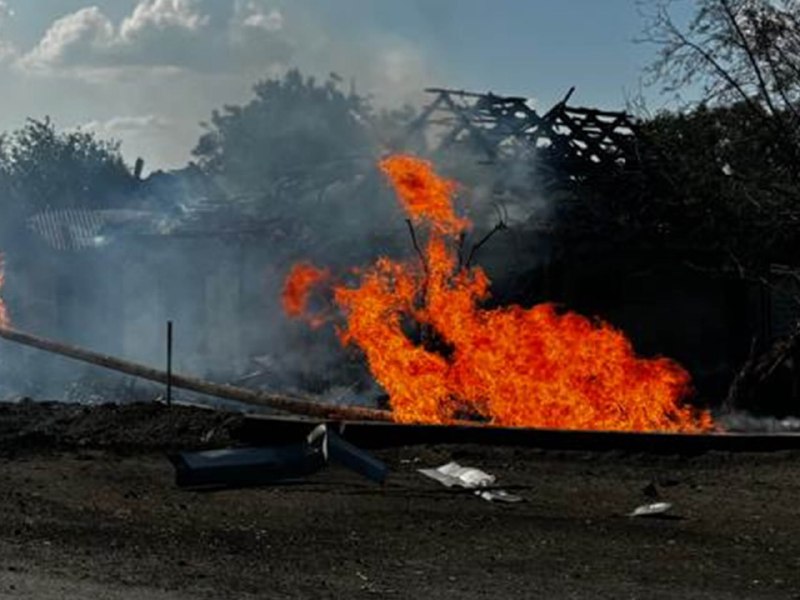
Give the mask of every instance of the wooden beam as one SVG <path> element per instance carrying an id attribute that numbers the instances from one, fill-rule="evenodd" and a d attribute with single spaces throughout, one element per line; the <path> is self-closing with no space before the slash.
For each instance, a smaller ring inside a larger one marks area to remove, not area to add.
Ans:
<path id="1" fill-rule="evenodd" d="M 360 407 L 329 405 L 296 397 L 276 394 L 206 381 L 198 378 L 172 373 L 171 382 L 173 387 L 185 389 L 212 396 L 233 400 L 254 406 L 267 407 L 282 411 L 322 419 L 345 420 L 393 421 L 392 412 L 384 410 Z M 0 338 L 112 370 L 160 383 L 166 384 L 168 379 L 166 372 L 143 365 L 30 334 L 13 329 L 0 327 Z"/>

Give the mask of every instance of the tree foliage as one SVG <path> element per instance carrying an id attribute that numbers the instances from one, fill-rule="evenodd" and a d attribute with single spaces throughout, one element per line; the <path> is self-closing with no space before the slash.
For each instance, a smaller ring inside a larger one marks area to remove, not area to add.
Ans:
<path id="1" fill-rule="evenodd" d="M 699 94 L 698 101 L 678 112 L 660 114 L 644 124 L 643 131 L 660 153 L 662 185 L 656 186 L 661 197 L 655 210 L 672 235 L 695 244 L 722 250 L 746 266 L 763 265 L 771 261 L 795 262 L 793 255 L 800 246 L 797 226 L 800 221 L 800 4 L 795 0 L 696 0 L 693 17 L 683 26 L 673 18 L 670 0 L 660 0 L 646 4 L 652 8 L 643 39 L 658 45 L 658 56 L 648 69 L 654 83 L 660 84 L 664 92 Z"/>
<path id="2" fill-rule="evenodd" d="M 192 153 L 206 171 L 222 176 L 241 191 L 257 193 L 265 192 L 284 181 L 298 178 L 326 180 L 326 172 L 335 173 L 335 177 L 344 179 L 351 173 L 357 160 L 373 157 L 378 147 L 371 125 L 372 111 L 368 99 L 353 92 L 345 93 L 339 87 L 339 78 L 333 74 L 324 82 L 304 77 L 298 70 L 291 70 L 283 78 L 260 81 L 253 88 L 255 97 L 244 106 L 225 106 L 222 111 L 214 111 L 203 135 Z"/>
<path id="3" fill-rule="evenodd" d="M 708 248 L 736 257 L 740 262 L 761 263 L 780 259 L 790 248 L 797 236 L 796 228 L 800 214 L 796 187 L 786 173 L 785 159 L 770 132 L 744 103 L 712 108 L 701 106 L 689 112 L 674 114 L 664 113 L 644 124 L 643 130 L 649 141 L 659 149 L 661 185 L 655 187 L 660 197 L 655 208 L 662 222 L 668 222 L 671 235 L 692 246 Z"/>
<path id="4" fill-rule="evenodd" d="M 40 210 L 77 207 L 90 208 L 102 208 L 112 206 L 122 199 L 120 195 L 133 185 L 134 179 L 121 157 L 118 142 L 100 140 L 91 132 L 80 131 L 58 132 L 49 118 L 42 120 L 29 119 L 22 129 L 0 137 L 0 188 L 3 194 L 4 213 L 25 216 Z"/>
<path id="5" fill-rule="evenodd" d="M 712 106 L 739 105 L 772 136 L 775 157 L 782 160 L 773 163 L 773 176 L 787 176 L 796 182 L 800 176 L 800 3 L 795 0 L 697 0 L 694 16 L 685 27 L 679 26 L 670 13 L 670 0 L 659 0 L 650 4 L 654 6 L 646 26 L 644 40 L 656 44 L 659 49 L 657 58 L 648 69 L 653 81 L 661 84 L 663 91 L 679 93 L 695 88 L 700 90 L 700 103 Z"/>

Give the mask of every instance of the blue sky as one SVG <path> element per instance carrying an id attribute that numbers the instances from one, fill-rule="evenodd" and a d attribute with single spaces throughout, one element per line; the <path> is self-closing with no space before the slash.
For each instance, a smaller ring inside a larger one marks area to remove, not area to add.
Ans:
<path id="1" fill-rule="evenodd" d="M 633 42 L 643 27 L 636 0 L 55 0 L 0 0 L 0 81 L 4 81 L 4 100 L 0 112 L 0 131 L 19 127 L 27 116 L 52 116 L 60 127 L 84 127 L 121 140 L 126 158 L 144 155 L 151 168 L 179 166 L 188 159 L 188 152 L 202 131 L 197 124 L 222 104 L 246 102 L 252 82 L 294 66 L 322 77 L 332 70 L 346 78 L 355 77 L 360 90 L 372 92 L 380 103 L 421 102 L 423 86 L 434 85 L 527 96 L 545 108 L 573 85 L 578 86 L 573 102 L 617 109 L 640 90 L 641 69 L 652 57 L 653 49 Z M 646 92 L 652 106 L 663 103 L 654 89 Z M 675 8 L 679 16 L 686 13 L 691 3 L 683 0 Z"/>

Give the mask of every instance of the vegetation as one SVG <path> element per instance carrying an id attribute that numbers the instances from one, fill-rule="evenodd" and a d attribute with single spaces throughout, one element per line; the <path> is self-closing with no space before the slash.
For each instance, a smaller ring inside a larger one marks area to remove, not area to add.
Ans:
<path id="1" fill-rule="evenodd" d="M 670 229 L 676 236 L 719 249 L 754 267 L 769 261 L 792 260 L 799 244 L 797 225 L 800 220 L 800 21 L 800 4 L 792 0 L 697 0 L 693 18 L 682 28 L 672 18 L 668 2 L 654 2 L 643 39 L 659 47 L 658 57 L 649 68 L 652 83 L 661 85 L 664 91 L 679 94 L 693 91 L 698 97 L 679 111 L 660 114 L 644 123 L 644 132 L 658 152 L 666 185 L 654 186 L 661 204 L 658 216 L 671 220 Z"/>
<path id="2" fill-rule="evenodd" d="M 105 208 L 123 203 L 134 184 L 134 177 L 122 160 L 118 143 L 98 139 L 93 133 L 81 131 L 58 132 L 49 117 L 42 120 L 29 119 L 21 129 L 0 137 L 0 234 L 4 241 L 20 231 L 26 218 L 41 210 L 69 208 Z"/>
<path id="3" fill-rule="evenodd" d="M 370 123 L 372 112 L 368 99 L 353 92 L 345 93 L 338 88 L 339 78 L 334 75 L 320 84 L 313 78 L 304 78 L 298 70 L 291 70 L 283 78 L 260 81 L 253 88 L 255 97 L 244 106 L 227 106 L 221 111 L 214 111 L 211 120 L 193 152 L 201 167 L 209 173 L 222 176 L 243 193 L 266 193 L 284 182 L 302 178 L 322 179 L 321 183 L 335 175 L 336 179 L 347 179 L 359 159 L 370 158 L 375 155 L 377 144 Z"/>
<path id="4" fill-rule="evenodd" d="M 10 202 L 19 204 L 28 212 L 50 208 L 82 207 L 89 208 L 105 207 L 116 200 L 120 193 L 129 189 L 133 182 L 133 177 L 119 153 L 119 143 L 98 139 L 93 133 L 82 131 L 58 132 L 50 119 L 41 120 L 29 119 L 23 128 L 0 138 L 0 184 Z"/>

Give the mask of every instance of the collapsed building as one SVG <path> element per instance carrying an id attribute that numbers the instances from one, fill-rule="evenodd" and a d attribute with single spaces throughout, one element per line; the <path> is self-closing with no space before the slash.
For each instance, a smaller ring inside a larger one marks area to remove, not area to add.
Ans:
<path id="1" fill-rule="evenodd" d="M 491 182 L 491 193 L 498 204 L 529 207 L 510 235 L 491 239 L 496 251 L 482 258 L 494 276 L 499 302 L 528 305 L 552 300 L 584 314 L 595 314 L 625 331 L 642 354 L 672 356 L 691 370 L 701 394 L 719 403 L 726 397 L 731 380 L 747 359 L 791 333 L 798 318 L 796 271 L 782 264 L 769 264 L 759 278 L 747 277 L 730 265 L 730 257 L 702 240 L 697 244 L 660 235 L 657 188 L 670 184 L 662 156 L 636 119 L 625 113 L 570 105 L 571 89 L 562 101 L 542 113 L 532 109 L 527 99 L 436 88 L 428 90 L 434 98 L 409 131 L 411 135 L 433 128 L 440 131 L 435 143 L 426 148 L 438 165 L 463 166 L 463 155 L 474 156 L 475 168 L 487 171 L 483 179 Z M 777 402 L 770 407 L 778 412 L 793 409 Z"/>
<path id="2" fill-rule="evenodd" d="M 301 175 L 264 192 L 276 208 L 299 197 L 313 197 L 320 214 L 260 210 L 250 199 L 233 197 L 221 184 L 194 167 L 141 179 L 132 208 L 107 210 L 51 210 L 34 215 L 16 248 L 10 248 L 8 300 L 18 327 L 150 364 L 161 364 L 164 356 L 164 323 L 169 319 L 176 324 L 176 369 L 230 379 L 241 377 L 253 385 L 296 385 L 320 391 L 332 383 L 346 383 L 313 372 L 332 369 L 331 342 L 281 324 L 279 290 L 286 269 L 297 256 L 334 257 L 343 264 L 357 264 L 376 254 L 406 254 L 411 246 L 400 216 L 373 208 L 379 203 L 363 201 L 383 193 L 371 160 L 362 160 L 358 169 L 347 169 L 348 177 Z M 535 110 L 525 98 L 435 88 L 428 91 L 433 99 L 390 147 L 430 157 L 442 170 L 463 183 L 463 199 L 476 225 L 471 244 L 477 261 L 492 275 L 495 302 L 527 305 L 549 300 L 605 320 L 626 332 L 642 355 L 670 355 L 690 369 L 703 396 L 720 401 L 756 338 L 763 344 L 786 333 L 796 318 L 792 273 L 775 266 L 770 285 L 746 281 L 732 272 L 712 268 L 719 260 L 694 248 L 636 244 L 624 239 L 628 206 L 616 201 L 618 195 L 643 203 L 647 197 L 630 195 L 628 187 L 646 195 L 646 178 L 658 177 L 658 155 L 643 136 L 637 121 L 627 114 L 570 105 L 572 92 L 545 113 Z M 302 363 L 303 381 L 286 380 L 286 373 Z M 355 198 L 360 218 L 350 225 Z M 265 376 L 247 379 L 254 366 Z"/>

